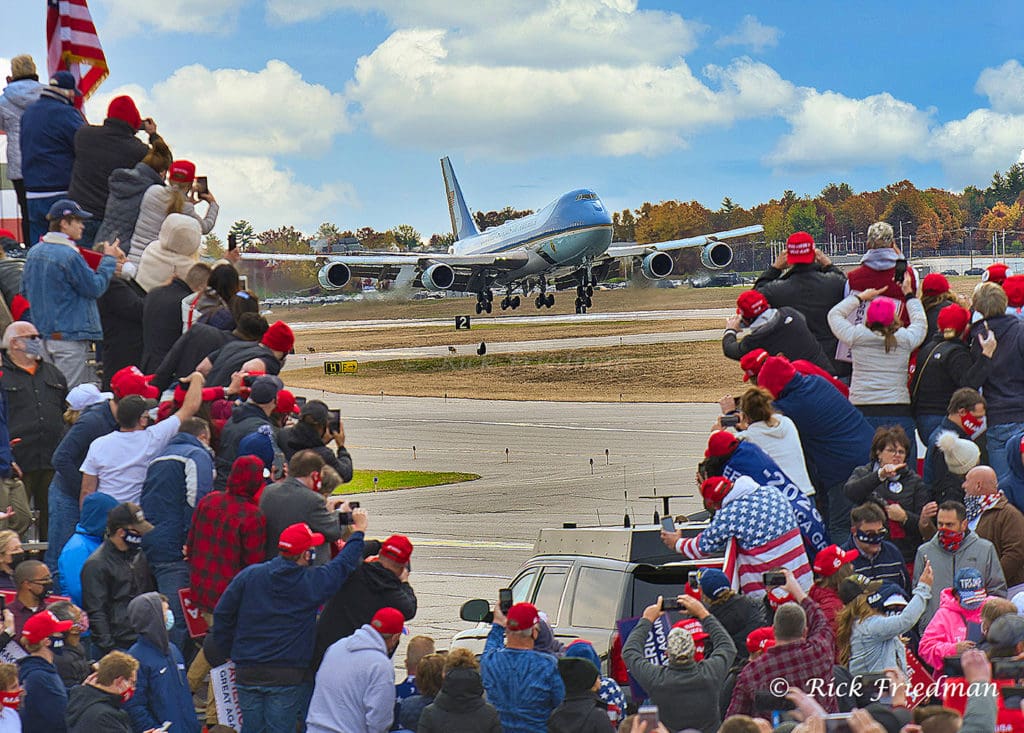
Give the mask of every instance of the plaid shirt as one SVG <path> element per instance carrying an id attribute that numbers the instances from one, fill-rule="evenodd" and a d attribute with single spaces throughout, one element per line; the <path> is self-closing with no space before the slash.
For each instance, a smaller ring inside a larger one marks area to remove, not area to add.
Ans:
<path id="1" fill-rule="evenodd" d="M 813 695 L 827 712 L 838 712 L 836 700 L 830 688 L 833 680 L 834 648 L 835 643 L 834 630 L 817 604 L 808 597 L 801 602 L 807 616 L 807 633 L 804 640 L 770 648 L 761 656 L 749 662 L 742 670 L 737 679 L 726 717 L 739 714 L 754 716 L 760 713 L 755 709 L 754 696 L 757 692 L 778 692 L 779 683 L 771 684 L 773 680 L 780 678 L 785 680 L 791 688 L 798 688 L 810 693 L 812 689 L 808 682 L 812 680 L 822 680 L 816 684 L 826 687 Z"/>
<path id="2" fill-rule="evenodd" d="M 264 486 L 263 462 L 255 456 L 242 456 L 234 462 L 225 490 L 212 492 L 202 499 L 196 508 L 187 541 L 191 585 L 197 605 L 205 611 L 212 612 L 224 590 L 239 571 L 252 564 L 263 562 L 265 558 L 266 519 L 260 511 L 255 496 Z"/>

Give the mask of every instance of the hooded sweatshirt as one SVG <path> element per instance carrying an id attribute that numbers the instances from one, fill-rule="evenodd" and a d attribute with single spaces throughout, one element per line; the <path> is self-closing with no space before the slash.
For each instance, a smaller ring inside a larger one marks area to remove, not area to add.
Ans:
<path id="1" fill-rule="evenodd" d="M 902 301 L 905 300 L 901 284 L 895 281 L 895 267 L 897 262 L 903 259 L 900 254 L 890 248 L 871 249 L 862 257 L 860 266 L 847 273 L 848 286 L 845 295 L 875 288 L 887 288 L 883 295 Z M 910 319 L 907 309 L 901 311 L 901 320 L 904 326 L 909 325 Z M 909 266 L 907 270 L 911 275 L 911 282 L 916 292 L 917 284 L 916 272 Z"/>
<path id="2" fill-rule="evenodd" d="M 67 729 L 65 723 L 64 714 L 68 704 L 67 692 L 62 680 L 53 664 L 39 656 L 26 656 L 18 661 L 18 677 L 25 690 L 25 698 L 19 711 L 21 717 L 23 733 L 64 733 Z"/>
<path id="3" fill-rule="evenodd" d="M 198 251 L 201 241 L 201 231 L 199 223 L 193 218 L 183 214 L 169 214 L 161 226 L 159 239 L 148 246 L 143 253 L 138 268 L 136 281 L 146 292 L 166 283 L 172 276 L 184 279 L 191 267 L 198 261 Z"/>
<path id="4" fill-rule="evenodd" d="M 765 421 L 760 421 L 750 424 L 743 434 L 747 441 L 761 448 L 797 486 L 805 494 L 814 494 L 814 488 L 806 468 L 800 436 L 795 424 L 787 417 L 780 414 L 773 415 L 776 422 L 774 426 Z"/>
<path id="5" fill-rule="evenodd" d="M 73 535 L 64 546 L 58 559 L 58 572 L 61 591 L 70 597 L 77 606 L 81 607 L 82 601 L 81 569 L 87 558 L 101 545 L 106 529 L 107 514 L 118 502 L 111 496 L 101 492 L 94 492 L 87 497 L 83 503 L 80 520 Z"/>
<path id="6" fill-rule="evenodd" d="M 330 647 L 318 672 L 306 722 L 309 733 L 384 733 L 390 729 L 395 707 L 394 673 L 391 660 L 383 637 L 367 623 L 353 634 Z"/>
<path id="7" fill-rule="evenodd" d="M 444 677 L 441 690 L 435 698 L 434 702 L 423 711 L 417 729 L 418 733 L 501 733 L 502 730 L 497 710 L 483 699 L 484 691 L 480 673 L 472 669 L 460 668 L 449 671 Z"/>
<path id="8" fill-rule="evenodd" d="M 150 243 L 158 239 L 160 228 L 166 216 L 174 193 L 171 186 L 166 186 L 162 184 L 150 186 L 144 194 L 138 209 L 138 218 L 134 225 L 134 231 L 128 256 L 128 260 L 138 265 L 142 254 Z M 209 202 L 205 216 L 200 217 L 192 203 L 185 199 L 181 213 L 193 217 L 200 222 L 203 234 L 208 234 L 215 226 L 220 206 L 215 202 Z"/>
<path id="9" fill-rule="evenodd" d="M 105 215 L 96 235 L 96 241 L 104 241 L 113 242 L 116 238 L 120 240 L 121 250 L 128 250 L 134 231 L 142 199 L 147 189 L 153 185 L 162 185 L 163 176 L 146 163 L 139 161 L 133 168 L 116 168 L 110 175 L 108 182 L 109 191 L 107 199 Z"/>
<path id="10" fill-rule="evenodd" d="M 28 106 L 37 101 L 44 86 L 35 78 L 20 78 L 6 85 L 0 98 L 0 132 L 5 132 L 7 136 L 7 174 L 10 181 L 22 179 L 20 140 L 21 117 Z"/>
<path id="11" fill-rule="evenodd" d="M 990 596 L 1007 597 L 1007 586 L 998 556 L 993 545 L 979 536 L 974 532 L 968 531 L 958 550 L 952 554 L 941 547 L 938 533 L 919 548 L 915 560 L 913 577 L 915 582 L 919 580 L 924 568 L 924 558 L 927 557 L 932 566 L 934 577 L 932 588 L 953 588 L 956 570 L 966 567 L 973 567 L 981 573 L 984 587 Z M 918 625 L 918 629 L 923 633 L 939 608 L 940 600 L 933 594 Z"/>
<path id="12" fill-rule="evenodd" d="M 135 731 L 140 732 L 158 727 L 165 721 L 171 721 L 173 730 L 179 733 L 199 733 L 200 729 L 187 679 L 185 665 L 180 651 L 169 640 L 162 603 L 158 593 L 151 592 L 140 595 L 131 601 L 128 608 L 129 619 L 140 636 L 127 652 L 141 663 L 138 672 L 135 693 L 126 706 Z"/>
<path id="13" fill-rule="evenodd" d="M 924 663 L 937 670 L 941 670 L 943 657 L 958 655 L 957 643 L 966 640 L 968 635 L 968 624 L 976 624 L 980 627 L 983 603 L 972 609 L 964 609 L 950 587 L 941 590 L 939 607 L 925 629 L 919 644 L 919 656 Z"/>
<path id="14" fill-rule="evenodd" d="M 73 689 L 69 696 L 66 718 L 68 733 L 132 733 L 131 719 L 126 711 L 122 710 L 120 697 L 116 695 L 87 684 L 84 684 Z"/>

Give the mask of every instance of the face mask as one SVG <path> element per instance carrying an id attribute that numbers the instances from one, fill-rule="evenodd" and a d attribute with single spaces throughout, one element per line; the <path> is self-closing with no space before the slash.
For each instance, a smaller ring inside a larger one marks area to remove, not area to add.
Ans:
<path id="1" fill-rule="evenodd" d="M 137 549 L 141 547 L 142 541 L 142 535 L 136 532 L 129 530 L 125 532 L 124 541 L 130 546 L 128 547 Z"/>
<path id="2" fill-rule="evenodd" d="M 309 549 L 309 563 L 312 564 L 315 562 L 316 556 L 316 551 L 315 549 L 311 549 L 310 551 Z"/>
<path id="3" fill-rule="evenodd" d="M 41 601 L 47 598 L 51 595 L 53 583 L 51 582 L 43 584 L 34 584 L 34 586 L 40 588 L 39 592 L 33 590 L 33 594 Z"/>
<path id="4" fill-rule="evenodd" d="M 157 422 L 159 415 L 159 407 L 151 408 L 147 413 L 151 422 Z"/>
<path id="5" fill-rule="evenodd" d="M 137 267 L 134 263 L 129 261 L 123 264 L 121 270 L 121 276 L 126 279 L 134 279 L 137 273 Z"/>
<path id="6" fill-rule="evenodd" d="M 972 413 L 966 412 L 961 419 L 964 432 L 972 439 L 984 432 L 987 427 L 987 416 L 984 416 L 979 419 L 975 417 Z"/>
<path id="7" fill-rule="evenodd" d="M 870 533 L 859 531 L 855 532 L 855 538 L 862 543 L 872 545 L 880 545 L 885 539 L 887 535 L 886 532 Z"/>
<path id="8" fill-rule="evenodd" d="M 939 541 L 942 547 L 948 552 L 952 553 L 957 551 L 963 542 L 967 532 L 959 532 L 947 529 L 938 529 Z"/>
<path id="9" fill-rule="evenodd" d="M 120 693 L 120 697 L 123 704 L 125 704 L 133 697 L 135 690 L 134 686 L 130 686 Z"/>
<path id="10" fill-rule="evenodd" d="M 54 654 L 60 655 L 63 653 L 65 642 L 63 636 L 52 636 L 51 639 L 51 649 Z"/>
<path id="11" fill-rule="evenodd" d="M 167 609 L 165 612 L 165 629 L 168 631 L 172 630 L 175 624 L 175 619 L 173 614 L 171 610 Z"/>
<path id="12" fill-rule="evenodd" d="M 43 344 L 40 338 L 36 338 L 34 339 L 22 339 L 23 347 L 24 352 L 35 359 L 43 359 Z"/>
<path id="13" fill-rule="evenodd" d="M 90 627 L 89 618 L 86 612 L 82 611 L 78 621 L 72 626 L 72 630 L 80 634 L 83 634 L 88 631 Z"/>
<path id="14" fill-rule="evenodd" d="M 22 697 L 22 692 L 15 692 L 5 691 L 0 693 L 0 706 L 15 710 L 19 709 Z"/>

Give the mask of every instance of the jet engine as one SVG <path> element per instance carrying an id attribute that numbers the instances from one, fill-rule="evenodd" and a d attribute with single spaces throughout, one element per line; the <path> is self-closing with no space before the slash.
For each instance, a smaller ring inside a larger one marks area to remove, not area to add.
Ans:
<path id="1" fill-rule="evenodd" d="M 700 258 L 703 266 L 708 269 L 722 269 L 728 266 L 731 262 L 733 258 L 733 253 L 730 246 L 721 242 L 712 242 L 703 248 Z"/>
<path id="2" fill-rule="evenodd" d="M 337 289 L 341 288 L 347 284 L 351 277 L 351 272 L 349 267 L 341 262 L 332 262 L 325 265 L 318 273 L 318 281 L 322 288 L 327 289 Z"/>
<path id="3" fill-rule="evenodd" d="M 665 252 L 654 252 L 643 257 L 641 269 L 645 277 L 652 280 L 659 280 L 664 278 L 671 274 L 674 268 L 674 258 Z"/>
<path id="4" fill-rule="evenodd" d="M 442 291 L 450 289 L 455 281 L 455 274 L 453 269 L 449 265 L 442 263 L 435 263 L 424 270 L 421 277 L 421 281 L 424 288 L 431 291 Z"/>

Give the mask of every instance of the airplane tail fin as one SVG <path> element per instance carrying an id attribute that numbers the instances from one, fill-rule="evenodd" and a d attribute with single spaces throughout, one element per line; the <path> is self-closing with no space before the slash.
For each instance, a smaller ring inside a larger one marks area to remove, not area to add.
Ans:
<path id="1" fill-rule="evenodd" d="M 474 235 L 479 233 L 474 221 L 466 204 L 448 156 L 441 159 L 441 164 L 452 228 L 457 241 Z"/>

